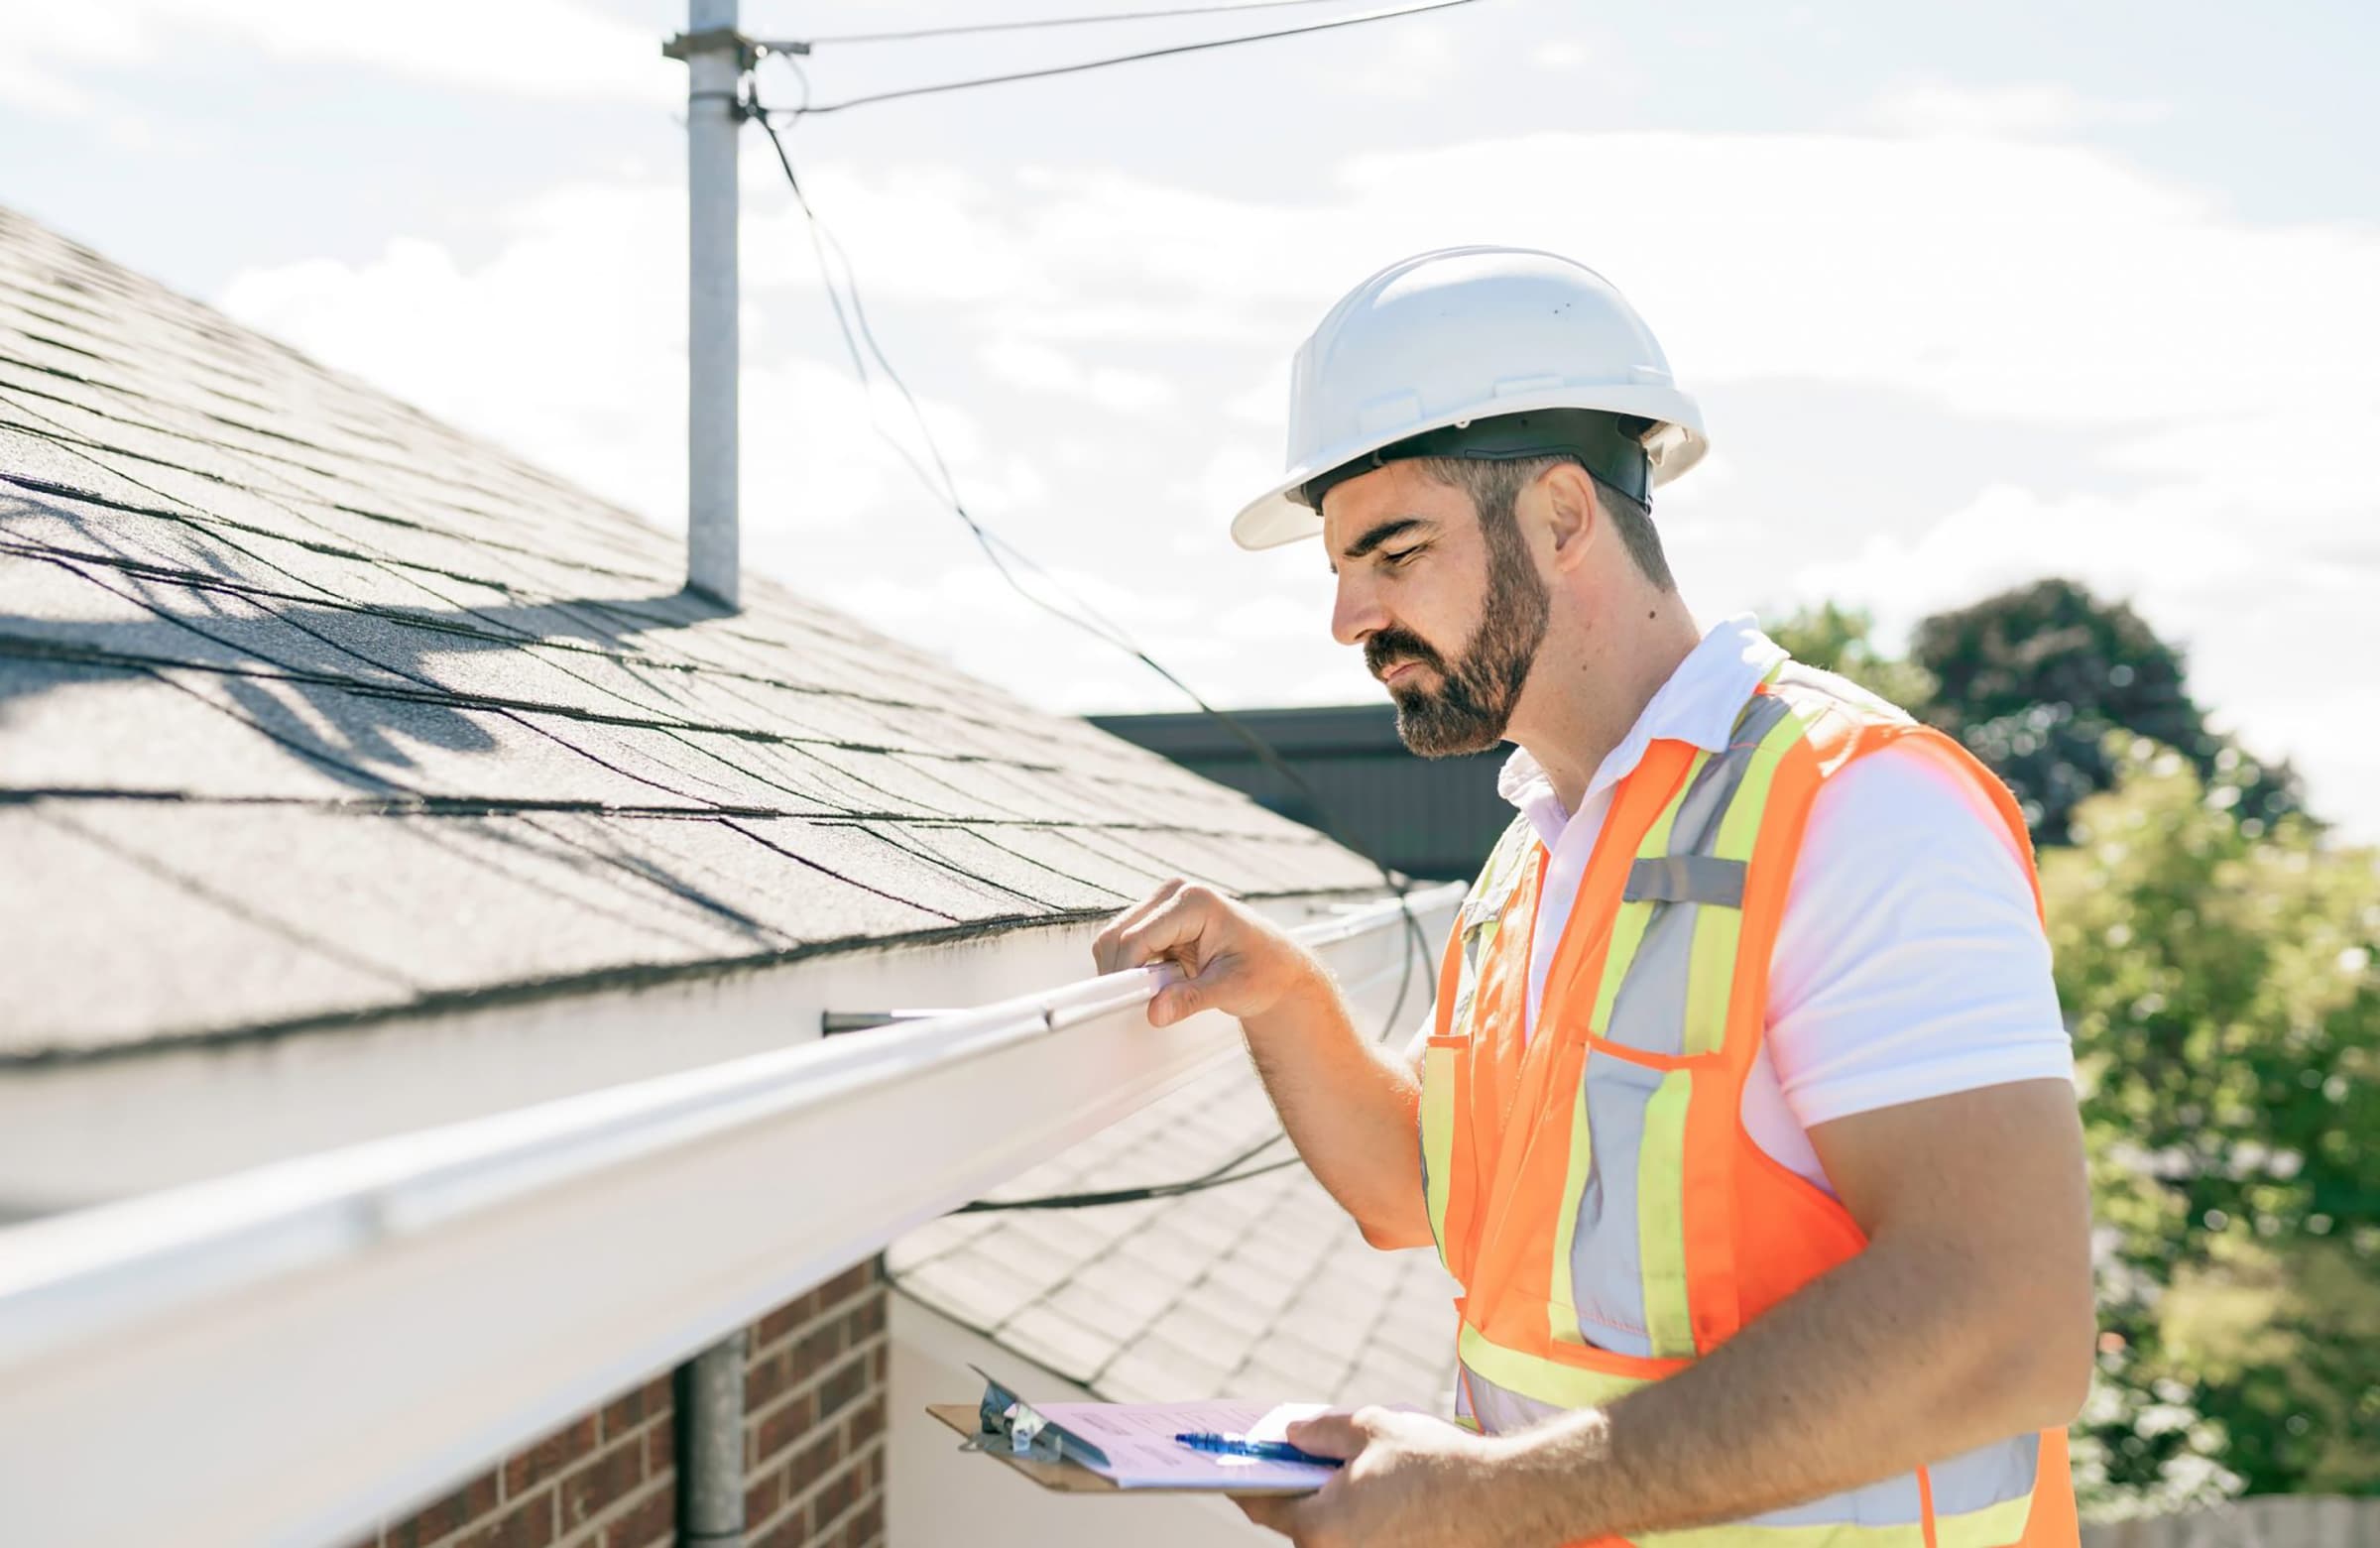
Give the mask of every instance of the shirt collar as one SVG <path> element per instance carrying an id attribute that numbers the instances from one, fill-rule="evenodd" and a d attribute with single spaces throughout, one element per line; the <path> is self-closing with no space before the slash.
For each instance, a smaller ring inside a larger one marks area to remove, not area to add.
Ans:
<path id="1" fill-rule="evenodd" d="M 1788 655 L 1759 629 L 1754 615 L 1745 613 L 1716 623 L 1649 701 L 1626 736 L 1606 755 L 1588 786 L 1582 806 L 1592 806 L 1600 794 L 1633 771 L 1654 739 L 1682 740 L 1714 754 L 1726 749 L 1737 716 L 1757 685 Z M 1497 793 L 1527 815 L 1542 841 L 1550 848 L 1570 819 L 1541 767 L 1525 749 L 1516 747 L 1498 774 Z"/>

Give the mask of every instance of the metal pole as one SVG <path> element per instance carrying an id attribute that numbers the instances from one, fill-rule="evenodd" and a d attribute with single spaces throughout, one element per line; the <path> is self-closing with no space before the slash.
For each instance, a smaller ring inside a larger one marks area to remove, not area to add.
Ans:
<path id="1" fill-rule="evenodd" d="M 746 1333 L 741 1329 L 675 1369 L 674 1384 L 678 1474 L 678 1543 L 681 1548 L 742 1548 L 745 1528 L 744 1420 Z"/>
<path id="2" fill-rule="evenodd" d="M 736 33 L 739 0 L 689 0 L 689 33 L 679 41 L 688 68 L 689 315 L 688 586 L 732 608 L 740 605 L 738 395 L 739 352 L 738 182 L 739 110 L 736 100 L 748 47 Z"/>

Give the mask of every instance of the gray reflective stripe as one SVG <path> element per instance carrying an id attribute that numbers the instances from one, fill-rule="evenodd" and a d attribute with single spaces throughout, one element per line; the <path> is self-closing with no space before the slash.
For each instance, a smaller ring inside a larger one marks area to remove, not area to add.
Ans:
<path id="1" fill-rule="evenodd" d="M 1579 1333 L 1587 1343 L 1627 1355 L 1643 1357 L 1654 1355 L 1644 1305 L 1636 1178 L 1648 1103 L 1663 1079 L 1660 1071 L 1614 1058 L 1589 1055 L 1592 1075 L 1584 1084 L 1593 1159 L 1579 1202 L 1570 1257 L 1573 1306 Z"/>
<path id="2" fill-rule="evenodd" d="M 1612 1003 L 1609 1024 L 1600 1031 L 1607 1040 L 1650 1053 L 1673 1056 L 1684 1051 L 1685 1010 L 1693 940 L 1701 904 L 1653 902 L 1650 917 Z"/>
<path id="3" fill-rule="evenodd" d="M 1611 1042 L 1671 1057 L 1684 1052 L 1686 1007 L 1694 937 L 1702 904 L 1741 906 L 1744 865 L 1712 857 L 1725 812 L 1735 797 L 1763 740 L 1792 712 L 1774 695 L 1756 695 L 1738 716 L 1726 749 L 1709 759 L 1677 803 L 1666 856 L 1641 858 L 1632 865 L 1623 901 L 1644 901 L 1651 910 L 1643 935 L 1612 1000 L 1610 1024 L 1600 1033 Z M 1734 872 L 1730 896 L 1702 897 L 1693 883 L 1699 879 L 1717 891 L 1726 890 L 1708 868 L 1728 867 Z M 1678 866 L 1688 885 L 1638 893 L 1639 877 L 1666 876 Z"/>
<path id="4" fill-rule="evenodd" d="M 2032 1490 L 2041 1439 L 2029 1433 L 1965 1453 L 1929 1469 L 1937 1516 L 1961 1514 L 2026 1495 Z M 1737 1526 L 1782 1528 L 1842 1525 L 1879 1527 L 1921 1524 L 1924 1502 L 1914 1471 L 1806 1502 L 1742 1519 Z M 1458 1388 L 1458 1412 L 1477 1419 L 1486 1433 L 1493 1435 L 1526 1428 L 1565 1411 L 1562 1407 L 1496 1385 L 1466 1365 Z"/>
<path id="5" fill-rule="evenodd" d="M 1738 717 L 1726 750 L 1713 757 L 1680 803 L 1669 846 L 1671 854 L 1702 854 L 1714 849 L 1720 820 L 1734 797 L 1762 741 L 1792 712 L 1792 706 L 1774 694 L 1756 694 Z"/>
<path id="6" fill-rule="evenodd" d="M 1980 1447 L 1935 1465 L 1929 1470 L 1936 1515 L 1961 1515 L 2030 1493 L 2035 1487 L 2041 1448 L 2039 1436 L 2028 1435 Z"/>
<path id="7" fill-rule="evenodd" d="M 1632 864 L 1623 893 L 1623 901 L 1688 902 L 1741 907 L 1747 862 L 1697 855 L 1672 854 L 1638 859 Z"/>
<path id="8" fill-rule="evenodd" d="M 1538 1400 L 1502 1387 L 1481 1375 L 1466 1364 L 1462 1366 L 1461 1378 L 1458 1383 L 1458 1411 L 1478 1419 L 1484 1432 L 1491 1435 L 1519 1430 L 1566 1411 L 1559 1405 Z"/>

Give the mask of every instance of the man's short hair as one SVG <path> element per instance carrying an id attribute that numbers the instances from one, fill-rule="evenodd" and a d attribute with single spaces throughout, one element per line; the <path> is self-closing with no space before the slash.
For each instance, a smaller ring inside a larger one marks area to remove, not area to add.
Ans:
<path id="1" fill-rule="evenodd" d="M 1476 457 L 1428 456 L 1413 459 L 1425 475 L 1444 485 L 1462 490 L 1473 500 L 1483 525 L 1513 522 L 1518 494 L 1549 469 L 1565 462 L 1582 466 L 1596 486 L 1599 502 L 1616 529 L 1629 555 L 1638 570 L 1662 592 L 1675 592 L 1676 585 L 1647 506 L 1603 480 L 1572 458 L 1550 455 L 1502 460 Z"/>

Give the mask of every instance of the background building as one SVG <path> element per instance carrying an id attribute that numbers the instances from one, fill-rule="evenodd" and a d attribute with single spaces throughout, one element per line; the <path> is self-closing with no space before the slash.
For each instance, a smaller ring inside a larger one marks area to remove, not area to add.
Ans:
<path id="1" fill-rule="evenodd" d="M 1385 702 L 1369 705 L 1241 710 L 1232 713 L 1300 774 L 1355 844 L 1413 877 L 1467 880 L 1474 876 L 1514 811 L 1496 792 L 1496 776 L 1509 747 L 1465 757 L 1425 760 L 1408 751 L 1396 734 L 1394 707 Z M 1091 715 L 1092 724 L 1157 753 L 1210 779 L 1247 793 L 1260 805 L 1312 827 L 1325 826 L 1310 801 L 1264 763 L 1230 728 L 1204 713 Z"/>

